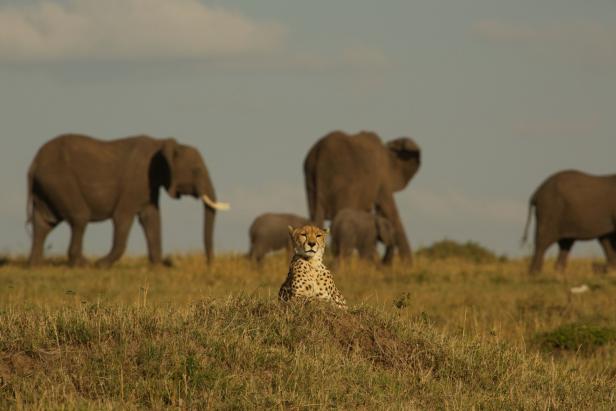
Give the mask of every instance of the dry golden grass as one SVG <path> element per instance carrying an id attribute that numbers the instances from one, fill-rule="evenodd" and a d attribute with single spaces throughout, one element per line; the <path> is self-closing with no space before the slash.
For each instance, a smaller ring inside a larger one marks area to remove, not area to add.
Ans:
<path id="1" fill-rule="evenodd" d="M 537 342 L 540 335 L 564 324 L 588 324 L 616 328 L 616 276 L 593 274 L 591 260 L 573 260 L 565 276 L 548 269 L 542 276 L 528 277 L 525 260 L 477 264 L 460 259 L 434 260 L 419 257 L 410 271 L 401 264 L 382 269 L 353 260 L 335 271 L 335 281 L 351 306 L 349 314 L 318 305 L 282 307 L 276 301 L 278 288 L 286 276 L 286 260 L 281 254 L 267 258 L 262 267 L 256 267 L 239 255 L 220 256 L 211 267 L 205 267 L 201 255 L 174 255 L 172 268 L 151 268 L 140 258 L 124 258 L 114 269 L 68 268 L 60 260 L 43 267 L 28 270 L 19 259 L 0 267 L 0 408 L 56 409 L 223 408 L 460 409 L 478 408 L 499 409 L 616 409 L 616 343 L 608 341 L 602 346 L 577 351 L 547 351 Z M 569 289 L 586 283 L 591 291 L 575 296 Z"/>

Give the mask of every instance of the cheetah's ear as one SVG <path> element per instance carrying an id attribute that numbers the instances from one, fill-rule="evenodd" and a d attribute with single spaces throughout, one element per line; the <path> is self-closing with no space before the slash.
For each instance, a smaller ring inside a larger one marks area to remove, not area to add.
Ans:
<path id="1" fill-rule="evenodd" d="M 324 228 L 323 231 L 326 235 L 329 235 L 330 233 L 330 229 L 328 228 Z"/>
<path id="2" fill-rule="evenodd" d="M 291 225 L 288 225 L 288 228 L 289 234 L 291 237 L 291 238 L 293 237 L 293 233 L 294 229 Z"/>

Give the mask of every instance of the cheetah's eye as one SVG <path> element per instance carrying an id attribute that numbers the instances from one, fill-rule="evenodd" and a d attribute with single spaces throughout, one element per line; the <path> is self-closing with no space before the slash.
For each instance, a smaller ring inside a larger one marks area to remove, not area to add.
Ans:
<path id="1" fill-rule="evenodd" d="M 321 238 L 323 236 L 321 234 L 317 234 L 316 236 L 317 238 Z"/>

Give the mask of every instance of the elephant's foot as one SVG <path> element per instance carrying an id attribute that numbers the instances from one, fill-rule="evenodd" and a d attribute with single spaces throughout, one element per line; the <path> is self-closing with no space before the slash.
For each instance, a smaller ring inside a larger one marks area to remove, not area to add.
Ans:
<path id="1" fill-rule="evenodd" d="M 172 258 L 171 257 L 167 257 L 163 259 L 150 260 L 150 266 L 155 267 L 163 267 L 170 268 L 175 266 L 175 265 Z"/>
<path id="2" fill-rule="evenodd" d="M 593 263 L 592 265 L 592 269 L 593 273 L 605 275 L 606 274 L 616 274 L 616 264 L 608 263 L 607 264 L 601 263 Z"/>
<path id="3" fill-rule="evenodd" d="M 27 266 L 30 267 L 34 267 L 41 266 L 43 263 L 43 258 L 41 257 L 31 257 L 28 259 Z"/>
<path id="4" fill-rule="evenodd" d="M 115 261 L 115 260 L 112 259 L 107 257 L 104 257 L 100 259 L 95 263 L 95 267 L 101 269 L 106 269 L 111 267 Z"/>
<path id="5" fill-rule="evenodd" d="M 72 267 L 83 267 L 87 265 L 88 265 L 88 261 L 82 256 L 77 256 L 79 257 L 75 257 L 69 258 L 69 266 Z"/>
<path id="6" fill-rule="evenodd" d="M 537 276 L 542 273 L 541 272 L 543 268 L 543 264 L 537 263 L 532 263 L 529 267 L 528 272 L 529 276 L 533 277 Z"/>
<path id="7" fill-rule="evenodd" d="M 389 259 L 385 259 L 381 260 L 381 265 L 390 267 L 391 266 L 393 265 L 393 258 L 387 258 Z"/>

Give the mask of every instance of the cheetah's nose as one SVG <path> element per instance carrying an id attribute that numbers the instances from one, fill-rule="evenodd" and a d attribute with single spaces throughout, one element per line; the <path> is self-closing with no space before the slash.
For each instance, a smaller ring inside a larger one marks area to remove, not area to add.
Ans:
<path id="1" fill-rule="evenodd" d="M 317 244 L 314 242 L 308 242 L 308 245 L 311 247 L 313 247 Z"/>

